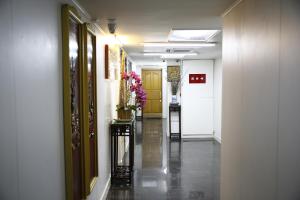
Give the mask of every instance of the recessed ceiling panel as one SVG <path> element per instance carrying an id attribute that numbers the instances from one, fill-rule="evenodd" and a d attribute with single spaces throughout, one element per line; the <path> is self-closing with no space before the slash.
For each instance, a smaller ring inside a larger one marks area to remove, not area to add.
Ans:
<path id="1" fill-rule="evenodd" d="M 172 42 L 185 42 L 190 41 L 205 42 L 216 35 L 219 31 L 220 30 L 190 30 L 178 29 L 174 29 L 170 32 L 168 40 Z"/>

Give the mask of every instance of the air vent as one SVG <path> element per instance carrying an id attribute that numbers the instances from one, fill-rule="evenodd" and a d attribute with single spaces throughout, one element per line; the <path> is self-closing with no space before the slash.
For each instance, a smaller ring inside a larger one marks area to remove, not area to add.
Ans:
<path id="1" fill-rule="evenodd" d="M 176 53 L 187 53 L 191 52 L 191 50 L 185 49 L 173 49 L 173 52 Z"/>
<path id="2" fill-rule="evenodd" d="M 175 49 L 171 48 L 173 49 L 167 49 L 166 52 L 171 53 L 189 53 L 192 51 L 189 49 Z"/>

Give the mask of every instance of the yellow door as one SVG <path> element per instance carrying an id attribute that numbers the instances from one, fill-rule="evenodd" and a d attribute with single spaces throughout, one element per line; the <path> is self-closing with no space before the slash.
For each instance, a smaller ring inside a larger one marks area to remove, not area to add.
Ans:
<path id="1" fill-rule="evenodd" d="M 143 110 L 143 113 L 144 117 L 162 117 L 162 71 L 160 70 L 142 70 L 142 76 L 143 86 L 147 94 L 147 101 L 145 106 Z"/>

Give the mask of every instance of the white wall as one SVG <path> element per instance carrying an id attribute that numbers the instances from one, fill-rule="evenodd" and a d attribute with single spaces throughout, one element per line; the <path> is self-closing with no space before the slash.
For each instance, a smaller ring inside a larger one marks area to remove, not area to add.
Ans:
<path id="1" fill-rule="evenodd" d="M 184 76 L 183 78 L 181 91 L 182 121 L 182 137 L 185 138 L 210 137 L 213 137 L 213 106 L 214 102 L 213 97 L 214 93 L 213 89 L 214 73 L 213 74 L 214 60 L 183 60 L 183 72 Z M 207 79 L 205 84 L 189 84 L 189 74 L 206 74 L 206 79 Z"/>
<path id="2" fill-rule="evenodd" d="M 19 0 L 1 0 L 0 5 L 0 95 L 0 161 L 0 200 L 15 200 L 19 199 L 26 200 L 65 200 L 65 185 L 63 133 L 63 94 L 61 47 L 61 4 L 69 2 L 61 0 L 29 0 L 25 1 Z M 98 90 L 99 164 L 99 178 L 92 194 L 89 199 L 99 199 L 108 180 L 110 171 L 108 122 L 111 118 L 111 112 L 107 109 L 110 102 L 109 95 L 111 82 L 103 80 L 103 45 L 97 43 Z M 97 40 L 101 42 L 101 36 L 99 32 Z"/>
<path id="3" fill-rule="evenodd" d="M 222 112 L 222 70 L 223 72 L 222 65 L 222 58 L 217 58 L 214 62 L 214 121 L 214 136 L 217 141 L 221 142 L 221 130 Z"/>
<path id="4" fill-rule="evenodd" d="M 279 98 L 279 110 L 278 133 L 278 181 L 277 185 L 278 191 L 278 200 L 300 199 L 300 177 L 299 173 L 300 165 L 300 157 L 297 155 L 300 150 L 300 92 L 299 88 L 300 84 L 300 58 L 299 54 L 300 50 L 300 37 L 299 39 L 300 31 L 300 1 L 296 0 L 281 0 L 281 26 L 280 49 L 280 73 L 279 82 L 280 84 L 279 89 L 280 93 Z"/>
<path id="5" fill-rule="evenodd" d="M 300 0 L 244 0 L 224 17 L 223 46 L 223 94 L 221 176 L 221 200 L 296 200 L 300 198 L 300 177 L 299 173 L 300 165 L 300 158 L 298 154 L 300 147 L 299 121 L 300 117 L 300 67 L 299 49 L 300 21 Z"/>
<path id="6" fill-rule="evenodd" d="M 62 86 L 61 49 L 60 6 L 57 1 L 17 1 L 1 0 L 0 5 L 1 42 L 0 49 L 1 66 L 0 79 L 1 83 L 0 118 L 1 136 L 0 143 L 1 175 L 0 188 L 0 199 L 50 199 L 64 199 L 64 162 L 63 137 Z"/>
<path id="7" fill-rule="evenodd" d="M 110 176 L 110 146 L 109 125 L 112 119 L 116 118 L 116 113 L 115 109 L 116 107 L 115 94 L 113 93 L 119 86 L 119 80 L 104 80 L 104 51 L 105 39 L 103 33 L 98 31 L 97 38 L 97 94 L 98 124 L 98 156 L 99 176 L 97 180 L 96 186 L 94 188 L 93 192 L 89 195 L 88 200 L 99 200 L 104 194 L 108 188 L 109 184 Z"/>

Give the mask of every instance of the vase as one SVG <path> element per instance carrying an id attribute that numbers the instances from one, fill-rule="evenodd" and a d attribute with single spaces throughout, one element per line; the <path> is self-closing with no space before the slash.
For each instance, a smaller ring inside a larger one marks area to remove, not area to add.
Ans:
<path id="1" fill-rule="evenodd" d="M 131 120 L 132 118 L 132 112 L 129 108 L 128 110 L 122 109 L 120 109 L 116 112 L 118 112 L 118 119 L 127 120 Z"/>
<path id="2" fill-rule="evenodd" d="M 177 103 L 177 95 L 172 95 L 172 101 L 173 105 L 175 103 Z"/>

